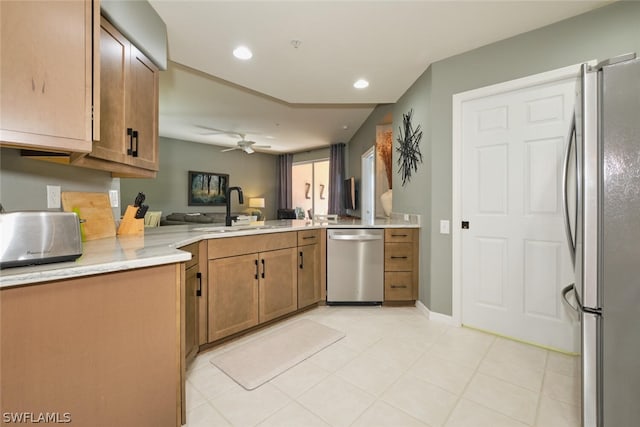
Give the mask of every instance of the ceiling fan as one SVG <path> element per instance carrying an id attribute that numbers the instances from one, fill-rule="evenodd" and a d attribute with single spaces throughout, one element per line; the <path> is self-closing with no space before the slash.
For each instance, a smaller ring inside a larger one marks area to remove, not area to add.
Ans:
<path id="1" fill-rule="evenodd" d="M 255 152 L 254 148 L 271 148 L 271 145 L 255 145 L 256 141 L 246 140 L 244 134 L 238 134 L 241 139 L 237 142 L 237 146 L 230 148 L 221 150 L 221 152 L 226 152 L 234 150 L 243 150 L 245 153 L 250 154 Z"/>
<path id="2" fill-rule="evenodd" d="M 235 135 L 240 137 L 236 147 L 229 148 L 221 150 L 221 152 L 226 152 L 236 150 L 243 150 L 245 153 L 250 154 L 255 152 L 254 148 L 271 148 L 271 145 L 256 145 L 256 141 L 248 140 L 246 138 L 246 134 L 237 132 L 227 131 L 219 129 L 203 126 L 197 126 L 209 130 L 206 134 L 213 134 L 211 135 L 220 134 Z"/>

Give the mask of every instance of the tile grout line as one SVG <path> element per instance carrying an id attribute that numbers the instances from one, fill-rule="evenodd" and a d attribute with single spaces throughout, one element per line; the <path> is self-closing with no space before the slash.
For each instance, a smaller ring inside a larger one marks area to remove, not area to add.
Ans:
<path id="1" fill-rule="evenodd" d="M 490 350 L 495 344 L 497 341 L 495 336 L 492 338 L 493 342 L 489 345 L 485 351 L 485 353 L 475 368 L 473 373 L 468 380 L 452 408 L 449 412 L 443 424 L 443 426 L 447 424 L 456 408 L 460 402 L 463 398 L 466 391 L 471 383 L 478 372 L 479 368 L 484 360 L 487 356 Z M 485 409 L 490 409 L 489 407 Z M 493 410 L 493 408 L 492 411 L 497 412 Z M 484 406 L 485 405 L 479 405 Z"/>

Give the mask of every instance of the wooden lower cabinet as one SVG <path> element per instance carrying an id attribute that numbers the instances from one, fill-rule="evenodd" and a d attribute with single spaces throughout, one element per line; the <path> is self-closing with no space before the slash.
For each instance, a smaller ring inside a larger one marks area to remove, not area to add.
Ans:
<path id="1" fill-rule="evenodd" d="M 0 289 L 0 378 L 0 413 L 51 413 L 68 414 L 73 426 L 176 426 L 181 424 L 181 365 L 180 356 L 181 324 L 180 283 L 183 264 L 165 265 Z"/>
<path id="2" fill-rule="evenodd" d="M 259 321 L 258 286 L 258 259 L 255 253 L 225 258 L 210 260 L 208 266 L 209 286 L 209 341 L 212 342 L 256 325 Z"/>
<path id="3" fill-rule="evenodd" d="M 298 296 L 298 308 L 303 308 L 316 303 L 320 300 L 321 294 L 320 278 L 321 274 L 320 243 L 319 242 L 298 247 L 298 278 L 297 282 Z"/>
<path id="4" fill-rule="evenodd" d="M 198 349 L 198 302 L 199 274 L 197 266 L 193 266 L 186 269 L 185 276 L 185 359 L 187 368 L 197 355 Z"/>
<path id="5" fill-rule="evenodd" d="M 410 302 L 418 299 L 419 244 L 419 229 L 392 229 L 385 229 L 385 247 L 384 264 L 385 274 L 384 281 L 385 285 L 384 294 L 384 300 L 388 302 Z"/>
<path id="6" fill-rule="evenodd" d="M 297 281 L 296 248 L 287 248 L 279 250 L 266 252 L 260 254 L 260 266 L 262 270 L 260 274 L 259 285 L 259 322 L 262 323 L 292 312 L 296 310 L 298 305 L 297 294 Z"/>
<path id="7" fill-rule="evenodd" d="M 212 239 L 208 241 L 208 253 L 210 258 L 208 264 L 208 341 L 212 342 L 277 318 L 292 312 L 298 307 L 296 232 L 287 232 L 253 236 Z"/>
<path id="8" fill-rule="evenodd" d="M 200 344 L 206 342 L 206 339 L 201 342 L 202 328 L 206 333 L 206 322 L 203 322 L 202 311 L 206 311 L 206 303 L 203 309 L 203 301 L 206 297 L 203 286 L 206 274 L 206 254 L 203 261 L 202 251 L 206 251 L 206 244 L 203 242 L 197 242 L 180 248 L 180 249 L 191 253 L 193 258 L 185 263 L 185 356 L 186 368 L 194 359 L 198 352 Z"/>

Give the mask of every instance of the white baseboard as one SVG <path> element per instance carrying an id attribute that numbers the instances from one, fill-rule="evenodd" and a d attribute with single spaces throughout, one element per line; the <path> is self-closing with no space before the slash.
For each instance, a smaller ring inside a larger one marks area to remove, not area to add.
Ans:
<path id="1" fill-rule="evenodd" d="M 422 302 L 418 300 L 415 305 L 428 319 L 447 324 L 453 326 L 461 326 L 459 323 L 455 322 L 452 316 L 439 313 L 433 312 L 426 307 Z"/>

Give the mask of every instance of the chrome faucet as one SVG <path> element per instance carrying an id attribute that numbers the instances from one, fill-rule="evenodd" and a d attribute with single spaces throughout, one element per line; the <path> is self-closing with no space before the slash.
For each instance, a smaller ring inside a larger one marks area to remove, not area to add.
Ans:
<path id="1" fill-rule="evenodd" d="M 230 195 L 233 190 L 236 190 L 238 193 L 239 204 L 244 204 L 243 197 L 243 193 L 241 187 L 227 187 L 225 195 L 226 203 L 226 207 L 225 226 L 232 226 L 232 221 L 237 220 L 238 216 L 231 216 L 231 199 Z"/>

